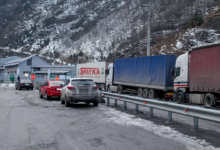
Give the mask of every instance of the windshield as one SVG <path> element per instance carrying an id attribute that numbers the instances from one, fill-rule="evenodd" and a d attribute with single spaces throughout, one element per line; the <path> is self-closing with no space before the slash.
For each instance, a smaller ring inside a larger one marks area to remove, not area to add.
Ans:
<path id="1" fill-rule="evenodd" d="M 21 79 L 21 81 L 19 82 L 24 83 L 33 83 L 29 80 L 25 79 Z"/>
<path id="2" fill-rule="evenodd" d="M 50 86 L 60 86 L 60 84 L 64 84 L 64 82 L 60 81 L 52 81 L 54 82 L 50 82 Z"/>
<path id="3" fill-rule="evenodd" d="M 71 83 L 73 85 L 94 85 L 94 84 L 93 80 L 72 80 Z"/>

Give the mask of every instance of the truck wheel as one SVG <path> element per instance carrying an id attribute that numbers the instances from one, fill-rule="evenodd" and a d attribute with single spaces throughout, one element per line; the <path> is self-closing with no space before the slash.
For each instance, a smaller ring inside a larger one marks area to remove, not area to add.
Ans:
<path id="1" fill-rule="evenodd" d="M 148 89 L 144 89 L 143 92 L 143 98 L 148 98 L 149 97 L 149 93 Z"/>
<path id="2" fill-rule="evenodd" d="M 149 91 L 149 98 L 152 99 L 157 98 L 157 94 L 155 90 L 151 89 Z"/>
<path id="3" fill-rule="evenodd" d="M 108 93 L 110 89 L 110 85 L 108 85 L 106 90 Z"/>
<path id="4" fill-rule="evenodd" d="M 178 103 L 184 103 L 184 97 L 182 92 L 178 92 L 177 97 L 177 99 Z"/>
<path id="5" fill-rule="evenodd" d="M 210 93 L 209 93 L 205 95 L 204 103 L 205 107 L 214 107 L 215 103 L 214 95 Z"/>
<path id="6" fill-rule="evenodd" d="M 138 97 L 142 97 L 143 95 L 143 90 L 144 89 L 140 88 L 138 90 Z"/>
<path id="7" fill-rule="evenodd" d="M 118 90 L 117 90 L 120 95 L 122 92 L 122 86 L 120 84 L 118 87 Z"/>

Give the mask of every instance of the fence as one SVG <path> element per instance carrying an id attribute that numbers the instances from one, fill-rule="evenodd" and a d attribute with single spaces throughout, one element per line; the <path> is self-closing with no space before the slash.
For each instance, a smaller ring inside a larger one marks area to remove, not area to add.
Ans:
<path id="1" fill-rule="evenodd" d="M 150 110 L 149 117 L 153 117 L 154 115 L 154 111 L 153 113 L 154 108 L 157 109 L 161 110 L 168 111 L 168 116 L 167 123 L 172 123 L 173 121 L 172 117 L 172 113 L 175 113 L 183 115 L 188 116 L 194 117 L 194 126 L 193 130 L 199 130 L 198 121 L 199 118 L 202 119 L 220 123 L 220 111 L 211 109 L 202 108 L 195 106 L 184 105 L 173 103 L 160 101 L 156 100 L 141 98 L 132 96 L 116 94 L 115 93 L 103 92 L 102 92 L 107 99 L 107 105 L 109 105 L 110 101 L 110 99 L 114 99 L 115 101 L 115 105 L 117 105 L 117 101 L 120 100 L 120 101 L 124 101 L 124 109 L 127 109 L 127 102 L 135 104 L 135 111 L 138 112 L 139 112 L 139 105 L 150 107 Z"/>

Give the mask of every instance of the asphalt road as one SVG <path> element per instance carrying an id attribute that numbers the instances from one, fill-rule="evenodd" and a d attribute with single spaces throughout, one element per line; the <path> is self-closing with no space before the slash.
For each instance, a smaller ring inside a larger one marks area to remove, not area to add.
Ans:
<path id="1" fill-rule="evenodd" d="M 202 129 L 198 132 L 193 132 L 190 130 L 192 126 L 184 122 L 183 123 L 179 122 L 175 124 L 166 124 L 164 123 L 166 119 L 161 116 L 158 116 L 154 118 L 148 118 L 146 113 L 134 114 L 132 109 L 124 110 L 119 107 L 112 106 L 108 107 L 101 103 L 98 107 L 88 106 L 84 104 L 75 104 L 67 108 L 60 104 L 59 100 L 53 99 L 49 101 L 38 98 L 38 90 L 30 91 L 24 90 L 20 91 L 16 91 L 13 86 L 9 87 L 0 85 L 0 150 L 71 150 L 122 150 L 132 150 L 136 149 L 153 150 L 178 150 L 193 149 L 197 150 L 206 149 L 220 149 L 220 133 L 211 126 L 209 130 L 205 129 Z"/>

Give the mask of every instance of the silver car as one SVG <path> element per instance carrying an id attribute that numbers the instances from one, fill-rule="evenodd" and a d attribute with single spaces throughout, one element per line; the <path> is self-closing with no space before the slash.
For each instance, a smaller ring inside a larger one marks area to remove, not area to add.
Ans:
<path id="1" fill-rule="evenodd" d="M 61 84 L 60 86 L 62 87 L 60 99 L 61 104 L 65 104 L 65 105 L 67 108 L 70 104 L 71 103 L 85 102 L 87 104 L 93 103 L 94 106 L 98 106 L 98 89 L 96 85 L 93 81 L 92 79 L 86 78 L 73 78 L 67 80 L 64 85 Z"/>

